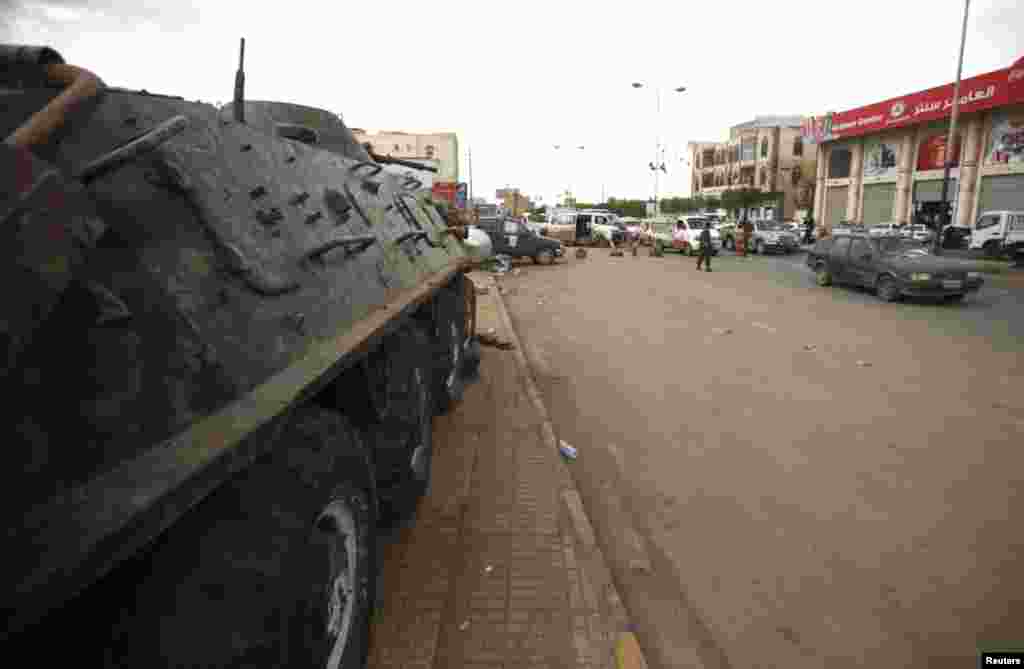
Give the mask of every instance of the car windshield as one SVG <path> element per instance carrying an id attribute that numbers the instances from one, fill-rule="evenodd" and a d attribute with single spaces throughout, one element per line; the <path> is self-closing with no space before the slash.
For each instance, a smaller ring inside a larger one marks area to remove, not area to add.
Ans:
<path id="1" fill-rule="evenodd" d="M 762 225 L 763 229 L 771 231 L 782 231 L 786 228 L 780 223 L 763 223 Z"/>
<path id="2" fill-rule="evenodd" d="M 879 241 L 881 252 L 889 254 L 916 255 L 926 255 L 930 253 L 929 247 L 920 242 L 915 240 L 902 238 L 887 238 Z"/>

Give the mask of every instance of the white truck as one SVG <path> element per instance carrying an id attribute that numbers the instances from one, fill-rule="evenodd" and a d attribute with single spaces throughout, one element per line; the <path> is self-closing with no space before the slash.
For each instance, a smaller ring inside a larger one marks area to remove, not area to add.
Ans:
<path id="1" fill-rule="evenodd" d="M 982 249 L 987 256 L 994 257 L 1024 254 L 1024 211 L 986 211 L 980 215 L 971 234 L 969 249 Z"/>

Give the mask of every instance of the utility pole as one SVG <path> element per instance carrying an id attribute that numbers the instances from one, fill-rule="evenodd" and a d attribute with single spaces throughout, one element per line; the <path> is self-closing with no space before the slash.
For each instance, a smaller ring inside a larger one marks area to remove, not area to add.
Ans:
<path id="1" fill-rule="evenodd" d="M 935 254 L 941 254 L 942 244 L 941 238 L 944 227 L 950 223 L 951 206 L 948 200 L 949 179 L 954 148 L 955 135 L 959 112 L 960 86 L 970 0 L 965 0 L 965 7 L 956 78 L 954 86 L 953 101 L 950 124 L 944 155 L 944 164 L 942 194 L 943 211 L 940 216 L 940 222 L 933 243 Z"/>
<path id="2" fill-rule="evenodd" d="M 473 198 L 473 183 L 472 160 L 471 145 L 468 149 L 468 158 L 469 180 L 469 197 L 471 205 L 475 210 L 475 206 Z"/>

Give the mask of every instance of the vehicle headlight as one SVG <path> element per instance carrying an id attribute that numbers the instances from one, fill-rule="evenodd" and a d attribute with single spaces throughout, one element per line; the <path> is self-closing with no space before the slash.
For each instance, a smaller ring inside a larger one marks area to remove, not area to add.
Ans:
<path id="1" fill-rule="evenodd" d="M 974 279 L 982 277 L 980 272 L 967 272 L 967 275 L 966 275 L 968 279 Z"/>
<path id="2" fill-rule="evenodd" d="M 926 281 L 931 279 L 931 274 L 927 273 L 911 273 L 910 277 L 912 281 Z"/>

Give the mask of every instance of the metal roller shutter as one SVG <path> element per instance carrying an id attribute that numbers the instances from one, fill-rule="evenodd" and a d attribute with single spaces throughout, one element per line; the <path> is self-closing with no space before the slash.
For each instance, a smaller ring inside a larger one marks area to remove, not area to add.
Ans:
<path id="1" fill-rule="evenodd" d="M 866 225 L 890 222 L 893 218 L 893 212 L 896 190 L 896 184 L 892 183 L 870 184 L 864 186 L 863 191 L 862 222 Z"/>
<path id="2" fill-rule="evenodd" d="M 836 225 L 846 218 L 848 186 L 845 186 L 829 188 L 827 192 L 826 205 L 826 224 L 830 226 Z"/>
<path id="3" fill-rule="evenodd" d="M 941 201 L 942 189 L 942 179 L 938 180 L 920 181 L 914 183 L 913 202 L 937 202 Z M 958 181 L 952 177 L 949 181 L 948 194 L 948 198 L 952 201 L 957 200 L 958 188 Z"/>
<path id="4" fill-rule="evenodd" d="M 978 213 L 994 210 L 1024 210 L 1024 174 L 992 176 L 982 177 L 979 199 Z"/>

